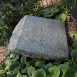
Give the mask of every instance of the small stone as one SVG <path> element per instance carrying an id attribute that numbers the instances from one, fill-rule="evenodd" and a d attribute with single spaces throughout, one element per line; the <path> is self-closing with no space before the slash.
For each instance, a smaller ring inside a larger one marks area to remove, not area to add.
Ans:
<path id="1" fill-rule="evenodd" d="M 66 35 L 65 26 L 64 22 L 57 20 L 50 19 L 46 18 L 39 17 L 26 15 L 26 16 L 23 17 L 19 22 L 15 28 L 12 35 L 10 39 L 9 46 L 9 48 L 8 48 L 11 52 L 21 54 L 25 56 L 26 56 L 34 58 L 43 58 L 48 60 L 53 59 L 59 59 L 68 58 L 68 53 L 69 55 L 67 41 Z"/>

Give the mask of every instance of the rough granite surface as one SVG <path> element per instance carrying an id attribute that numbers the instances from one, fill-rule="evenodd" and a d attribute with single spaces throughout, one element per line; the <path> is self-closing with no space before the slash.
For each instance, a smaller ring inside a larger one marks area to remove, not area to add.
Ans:
<path id="1" fill-rule="evenodd" d="M 64 22 L 56 20 L 45 18 L 33 16 L 31 16 L 27 15 L 23 17 L 19 22 L 15 28 L 10 39 L 9 44 L 9 48 L 8 48 L 11 52 L 20 54 L 26 56 L 34 58 L 43 58 L 48 60 L 53 59 L 59 59 L 68 58 L 69 53 L 68 50 L 67 40 L 66 35 L 65 26 Z"/>

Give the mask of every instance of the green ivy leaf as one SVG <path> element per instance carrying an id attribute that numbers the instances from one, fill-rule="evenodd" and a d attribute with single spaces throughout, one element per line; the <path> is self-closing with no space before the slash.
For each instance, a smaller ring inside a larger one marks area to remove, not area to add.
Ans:
<path id="1" fill-rule="evenodd" d="M 53 66 L 49 68 L 49 72 L 53 75 L 50 77 L 59 77 L 60 73 L 60 71 L 58 67 L 59 66 Z"/>
<path id="2" fill-rule="evenodd" d="M 18 73 L 16 77 L 22 77 L 21 73 Z"/>
<path id="3" fill-rule="evenodd" d="M 32 74 L 35 70 L 36 69 L 32 66 L 29 66 L 27 72 L 30 77 Z"/>
<path id="4" fill-rule="evenodd" d="M 56 7 L 57 8 L 53 8 L 47 9 L 44 11 L 43 12 L 44 17 L 49 17 L 49 18 L 53 16 L 60 11 L 60 9 Z"/>
<path id="5" fill-rule="evenodd" d="M 60 73 L 60 70 L 59 69 L 55 69 L 52 75 L 52 77 L 59 77 Z"/>
<path id="6" fill-rule="evenodd" d="M 26 67 L 24 68 L 25 65 L 23 63 L 21 69 L 21 73 L 27 73 L 28 68 L 30 67 L 30 63 L 28 61 L 26 64 Z"/>
<path id="7" fill-rule="evenodd" d="M 13 61 L 15 61 L 19 59 L 19 56 L 15 54 L 11 53 L 13 54 L 10 54 L 10 59 L 11 57 Z"/>
<path id="8" fill-rule="evenodd" d="M 46 66 L 47 70 L 48 69 L 53 66 L 52 65 L 51 62 L 50 64 L 49 62 Z"/>
<path id="9" fill-rule="evenodd" d="M 7 77 L 14 77 L 14 76 L 11 72 L 7 72 Z"/>
<path id="10" fill-rule="evenodd" d="M 62 64 L 58 66 L 59 68 L 62 72 L 62 77 L 65 77 L 65 73 L 70 69 L 69 65 L 64 63 L 65 64 Z"/>
<path id="11" fill-rule="evenodd" d="M 76 73 L 77 71 L 77 63 L 76 62 L 74 66 Z"/>
<path id="12" fill-rule="evenodd" d="M 61 16 L 59 15 L 54 18 L 57 20 L 61 20 Z"/>
<path id="13" fill-rule="evenodd" d="M 46 77 L 50 77 L 52 76 L 48 76 Z"/>
<path id="14" fill-rule="evenodd" d="M 15 61 L 17 62 L 12 63 L 9 67 L 9 70 L 12 71 L 20 69 L 20 65 L 21 66 L 19 62 Z"/>
<path id="15" fill-rule="evenodd" d="M 63 13 L 55 17 L 56 21 L 57 20 L 65 21 L 66 19 L 66 15 Z"/>
<path id="16" fill-rule="evenodd" d="M 51 67 L 47 70 L 51 73 L 53 73 L 53 72 L 57 67 L 58 66 L 53 66 Z"/>
<path id="17" fill-rule="evenodd" d="M 35 64 L 36 67 L 43 67 L 41 66 L 45 65 L 45 61 L 41 60 L 42 61 L 37 61 Z"/>
<path id="18" fill-rule="evenodd" d="M 38 69 L 38 70 L 32 73 L 32 77 L 46 77 L 46 74 L 44 70 L 40 69 Z"/>
<path id="19" fill-rule="evenodd" d="M 66 16 L 63 12 L 60 16 L 61 16 L 61 20 L 64 21 L 66 20 Z"/>
<path id="20" fill-rule="evenodd" d="M 72 49 L 71 56 L 74 61 L 77 61 L 77 48 L 73 50 Z"/>
<path id="21" fill-rule="evenodd" d="M 0 70 L 0 75 L 4 76 L 3 75 L 5 74 L 5 70 Z"/>
<path id="22" fill-rule="evenodd" d="M 10 72 L 14 73 L 12 74 L 16 74 L 20 73 L 19 69 L 16 69 Z"/>
<path id="23" fill-rule="evenodd" d="M 72 43 L 73 47 L 77 48 L 77 32 L 74 33 L 73 44 Z"/>
<path id="24" fill-rule="evenodd" d="M 6 66 L 5 69 L 5 71 L 9 70 L 9 66 Z"/>
<path id="25" fill-rule="evenodd" d="M 52 77 L 52 74 L 49 73 L 47 76 L 48 77 Z"/>
<path id="26" fill-rule="evenodd" d="M 72 69 L 68 70 L 65 74 L 65 77 L 75 77 L 75 71 Z"/>
<path id="27" fill-rule="evenodd" d="M 21 73 L 27 73 L 27 68 L 21 68 Z"/>
<path id="28" fill-rule="evenodd" d="M 5 63 L 6 65 L 5 69 L 6 71 L 9 70 L 10 65 L 12 64 L 12 60 L 8 59 Z"/>
<path id="29" fill-rule="evenodd" d="M 12 60 L 8 59 L 9 60 L 6 60 L 5 64 L 9 66 L 11 63 L 12 65 Z"/>
<path id="30" fill-rule="evenodd" d="M 77 72 L 75 72 L 75 77 L 77 77 Z"/>
<path id="31" fill-rule="evenodd" d="M 26 57 L 24 56 L 21 57 L 21 62 L 22 64 L 26 64 Z"/>

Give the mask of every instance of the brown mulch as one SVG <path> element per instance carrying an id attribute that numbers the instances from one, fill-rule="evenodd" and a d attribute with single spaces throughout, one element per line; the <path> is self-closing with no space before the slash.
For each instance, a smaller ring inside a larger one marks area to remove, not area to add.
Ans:
<path id="1" fill-rule="evenodd" d="M 6 50 L 6 46 L 0 46 L 0 63 L 3 63 L 4 62 L 6 58 L 6 53 L 7 55 Z"/>
<path id="2" fill-rule="evenodd" d="M 77 30 L 76 31 L 76 27 L 74 23 L 75 22 L 66 22 L 66 29 L 70 37 L 73 37 L 74 32 L 76 32 Z M 68 36 L 67 35 L 67 37 L 68 37 Z"/>
<path id="3" fill-rule="evenodd" d="M 72 44 L 73 42 L 71 38 L 73 38 L 73 34 L 77 31 L 76 28 L 76 27 L 74 23 L 75 22 L 70 21 L 72 22 L 68 22 L 64 23 L 67 25 L 65 25 L 66 29 L 66 32 L 68 45 L 69 52 L 71 52 L 73 48 Z"/>

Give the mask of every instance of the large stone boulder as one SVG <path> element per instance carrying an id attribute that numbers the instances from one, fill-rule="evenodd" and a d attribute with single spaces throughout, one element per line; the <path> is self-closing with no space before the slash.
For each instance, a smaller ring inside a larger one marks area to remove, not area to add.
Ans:
<path id="1" fill-rule="evenodd" d="M 66 35 L 65 26 L 64 22 L 56 20 L 49 19 L 40 17 L 26 15 L 26 16 L 21 19 L 17 25 L 14 30 L 11 38 L 9 44 L 9 50 L 14 53 L 22 54 L 22 55 L 34 58 L 43 58 L 48 60 L 53 59 L 59 59 L 68 58 L 68 48 Z"/>

